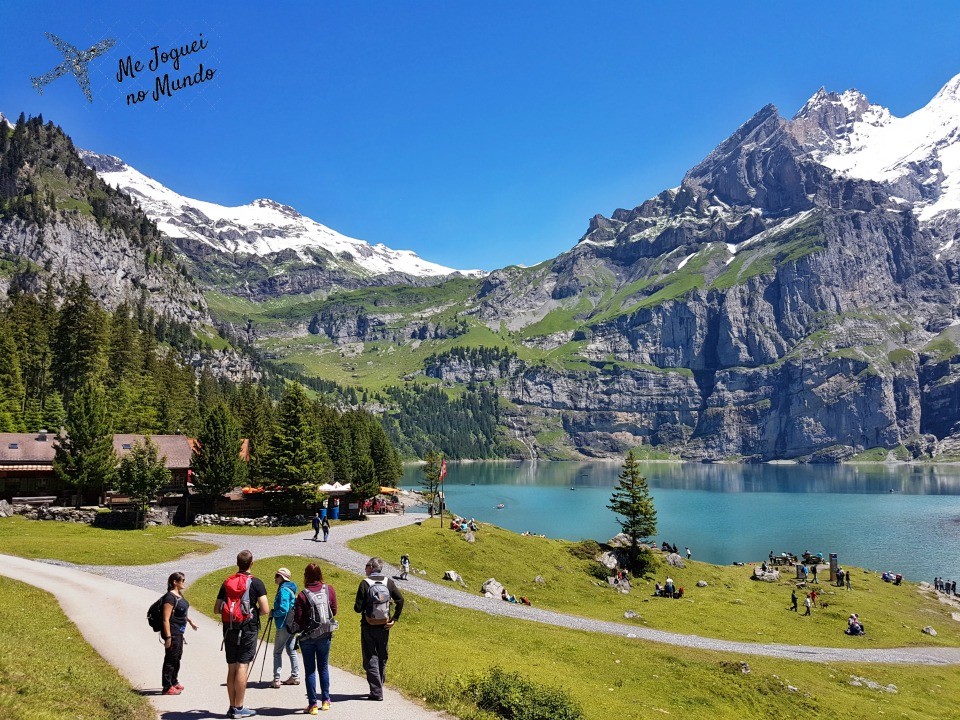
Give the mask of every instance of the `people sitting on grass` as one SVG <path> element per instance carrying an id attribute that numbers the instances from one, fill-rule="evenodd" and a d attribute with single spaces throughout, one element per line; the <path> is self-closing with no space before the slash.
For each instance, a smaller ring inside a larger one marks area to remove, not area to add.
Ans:
<path id="1" fill-rule="evenodd" d="M 501 600 L 512 603 L 517 603 L 518 601 L 516 597 L 512 595 L 508 594 L 505 588 L 503 588 L 501 594 Z"/>
<path id="2" fill-rule="evenodd" d="M 683 597 L 684 590 L 683 587 L 676 587 L 672 578 L 667 578 L 666 582 L 662 587 L 658 581 L 655 586 L 654 596 L 659 597 L 674 598 L 678 599 Z"/>
<path id="3" fill-rule="evenodd" d="M 863 624 L 856 613 L 853 613 L 848 620 L 848 626 L 844 633 L 854 636 L 860 636 L 865 634 L 865 628 Z"/>

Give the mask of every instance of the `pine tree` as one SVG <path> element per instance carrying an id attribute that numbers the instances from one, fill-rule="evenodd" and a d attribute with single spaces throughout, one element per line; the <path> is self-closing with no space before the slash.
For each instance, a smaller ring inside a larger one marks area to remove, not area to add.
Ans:
<path id="1" fill-rule="evenodd" d="M 12 424 L 16 430 L 23 430 L 23 412 L 25 400 L 25 392 L 18 354 L 13 335 L 5 321 L 0 323 L 0 405 L 10 416 Z M 40 428 L 33 428 L 32 431 Z"/>
<path id="2" fill-rule="evenodd" d="M 369 456 L 364 456 L 354 469 L 354 475 L 351 488 L 351 493 L 359 499 L 361 509 L 365 501 L 376 496 L 379 492 L 381 487 L 376 475 L 374 464 L 372 460 Z"/>
<path id="3" fill-rule="evenodd" d="M 171 473 L 166 467 L 164 458 L 159 457 L 159 451 L 150 436 L 146 436 L 142 443 L 135 443 L 127 454 L 121 458 L 113 488 L 123 494 L 128 496 L 136 503 L 139 513 L 145 515 L 150 502 L 156 498 L 167 487 L 171 484 Z"/>
<path id="4" fill-rule="evenodd" d="M 306 483 L 321 484 L 332 480 L 332 464 L 319 432 L 308 400 L 301 385 L 292 382 L 286 388 L 277 410 L 273 431 L 263 469 L 265 480 L 284 488 Z"/>
<path id="5" fill-rule="evenodd" d="M 93 488 L 100 489 L 111 484 L 115 475 L 117 462 L 113 447 L 113 435 L 107 414 L 104 390 L 99 384 L 88 381 L 76 391 L 70 404 L 65 423 L 65 434 L 58 434 L 55 447 L 54 469 L 61 478 L 77 488 L 77 508 L 81 502 L 85 490 Z"/>
<path id="6" fill-rule="evenodd" d="M 26 432 L 36 432 L 41 429 L 48 429 L 44 422 L 42 408 L 38 399 L 29 399 L 26 404 L 26 408 L 23 415 L 23 425 Z M 60 428 L 54 428 L 55 431 Z"/>
<path id="7" fill-rule="evenodd" d="M 42 408 L 42 424 L 41 428 L 55 433 L 60 431 L 65 421 L 66 415 L 61 396 L 56 391 L 51 391 L 45 397 Z"/>
<path id="8" fill-rule="evenodd" d="M 626 458 L 608 508 L 618 516 L 617 522 L 630 539 L 631 543 L 629 551 L 631 568 L 636 568 L 639 553 L 638 543 L 640 539 L 652 536 L 656 533 L 656 512 L 646 479 L 640 474 L 639 465 L 631 449 Z"/>
<path id="9" fill-rule="evenodd" d="M 422 488 L 421 493 L 428 505 L 429 512 L 432 517 L 434 510 L 434 506 L 438 498 L 441 468 L 443 457 L 442 453 L 431 451 L 424 457 L 425 463 L 422 469 L 422 477 L 420 483 Z"/>
<path id="10" fill-rule="evenodd" d="M 71 284 L 62 308 L 53 341 L 52 371 L 56 388 L 69 400 L 76 389 L 89 381 L 98 379 L 103 372 L 106 360 L 105 349 L 106 343 L 107 315 L 96 303 L 86 279 L 82 277 L 79 282 Z"/>
<path id="11" fill-rule="evenodd" d="M 381 423 L 374 417 L 368 416 L 370 444 L 370 457 L 374 464 L 378 483 L 382 486 L 395 487 L 397 482 L 403 477 L 402 461 L 399 454 L 391 444 Z"/>
<path id="12" fill-rule="evenodd" d="M 263 457 L 268 448 L 272 427 L 271 403 L 263 388 L 254 385 L 249 379 L 245 379 L 238 389 L 233 401 L 233 410 L 240 426 L 242 436 L 248 439 L 248 447 L 251 459 L 250 464 L 251 477 L 261 478 Z"/>
<path id="13" fill-rule="evenodd" d="M 244 483 L 246 479 L 246 466 L 240 455 L 242 446 L 239 428 L 231 413 L 223 404 L 216 404 L 205 416 L 202 429 L 197 438 L 197 450 L 192 459 L 191 466 L 194 476 L 194 484 L 198 492 L 205 497 L 216 498 Z"/>

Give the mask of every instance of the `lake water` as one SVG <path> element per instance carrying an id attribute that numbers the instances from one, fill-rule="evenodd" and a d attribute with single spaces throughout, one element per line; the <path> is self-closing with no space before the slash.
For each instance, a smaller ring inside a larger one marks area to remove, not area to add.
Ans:
<path id="1" fill-rule="evenodd" d="M 907 579 L 932 581 L 935 576 L 960 580 L 960 466 L 861 465 L 857 466 L 658 464 L 642 464 L 658 513 L 657 540 L 691 548 L 693 558 L 719 564 L 765 560 L 770 551 L 839 553 L 839 563 L 902 573 Z M 525 531 L 572 540 L 590 538 L 605 542 L 619 531 L 613 513 L 606 508 L 621 468 L 617 463 L 525 462 L 450 463 L 446 483 L 447 506 L 459 514 L 519 532 Z M 418 466 L 407 466 L 402 486 L 416 488 L 422 475 Z"/>

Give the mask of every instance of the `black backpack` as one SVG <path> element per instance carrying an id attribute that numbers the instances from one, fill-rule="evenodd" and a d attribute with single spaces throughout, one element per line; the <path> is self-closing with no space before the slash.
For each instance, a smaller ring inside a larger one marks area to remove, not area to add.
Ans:
<path id="1" fill-rule="evenodd" d="M 166 595 L 164 594 L 147 609 L 147 621 L 151 629 L 155 632 L 163 632 L 163 601 Z"/>

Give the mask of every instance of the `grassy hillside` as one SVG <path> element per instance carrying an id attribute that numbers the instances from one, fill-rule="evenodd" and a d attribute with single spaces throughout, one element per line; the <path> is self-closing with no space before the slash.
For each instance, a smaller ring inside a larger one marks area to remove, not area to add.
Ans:
<path id="1" fill-rule="evenodd" d="M 954 667 L 911 667 L 849 663 L 804 663 L 757 657 L 746 658 L 699 650 L 691 650 L 495 617 L 434 602 L 407 592 L 404 614 L 392 631 L 387 677 L 388 693 L 395 688 L 412 698 L 449 711 L 461 718 L 492 720 L 497 716 L 481 715 L 456 690 L 465 680 L 494 666 L 518 673 L 539 685 L 564 688 L 581 707 L 586 720 L 633 719 L 667 716 L 717 720 L 796 717 L 811 719 L 842 717 L 867 720 L 882 716 L 917 719 L 941 715 L 960 691 L 960 676 Z M 351 608 L 359 577 L 322 563 L 325 579 L 338 591 L 341 624 L 332 645 L 330 663 L 361 675 L 358 621 Z M 220 582 L 233 569 L 225 568 L 198 580 L 186 591 L 192 605 L 203 610 L 211 607 Z M 307 559 L 295 555 L 257 560 L 261 575 L 280 565 L 290 568 L 295 579 L 300 579 Z M 884 686 L 896 685 L 896 693 L 851 684 L 857 676 Z M 741 660 L 748 662 L 749 673 L 742 672 Z"/>
<path id="2" fill-rule="evenodd" d="M 827 604 L 808 617 L 789 611 L 791 589 L 796 586 L 792 571 L 783 575 L 781 582 L 767 583 L 750 580 L 753 567 L 718 566 L 694 561 L 682 569 L 668 567 L 661 559 L 649 577 L 633 580 L 633 589 L 627 596 L 610 587 L 598 563 L 584 557 L 579 543 L 523 536 L 483 524 L 474 544 L 464 542 L 460 533 L 440 528 L 438 519 L 352 541 L 352 548 L 369 555 L 381 555 L 396 563 L 400 553 L 409 553 L 413 567 L 427 570 L 427 579 L 439 582 L 446 570 L 455 569 L 465 580 L 468 592 L 478 593 L 483 582 L 493 576 L 513 594 L 529 597 L 535 606 L 603 620 L 634 623 L 645 627 L 747 642 L 771 642 L 826 646 L 856 646 L 879 647 L 960 645 L 960 623 L 951 619 L 950 608 L 909 582 L 898 587 L 882 581 L 877 573 L 854 569 L 851 591 L 830 586 L 824 576 L 818 588 Z M 686 590 L 683 600 L 652 598 L 655 581 L 663 583 L 668 576 Z M 850 638 L 843 634 L 848 616 L 856 611 L 870 629 L 867 638 Z M 933 625 L 939 634 L 935 638 L 920 632 L 925 625 Z M 639 617 L 625 621 L 624 612 L 638 612 Z M 699 580 L 707 581 L 707 587 L 696 587 Z"/>

